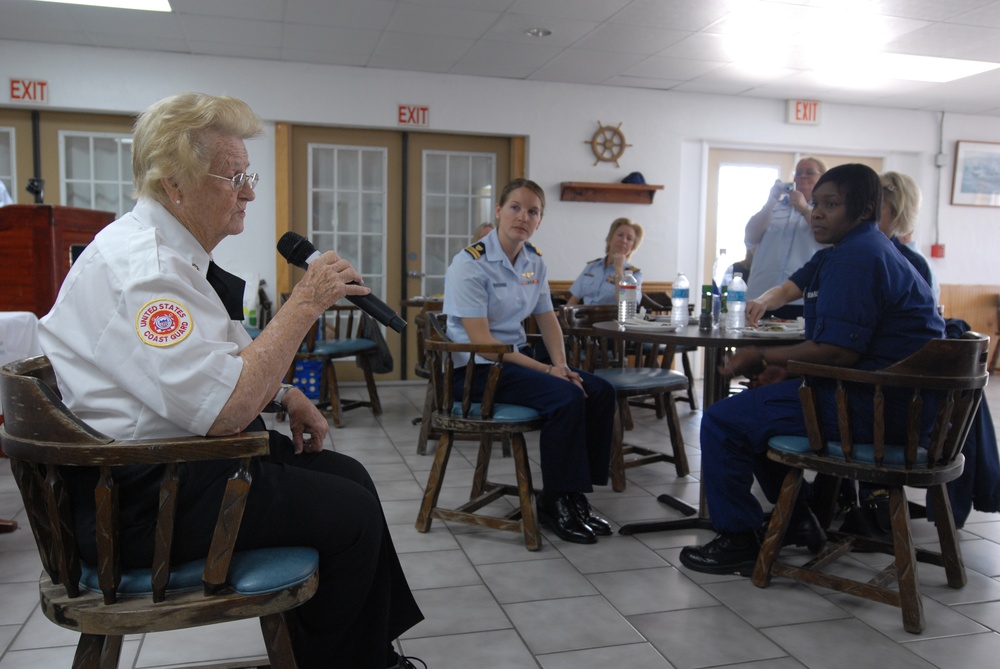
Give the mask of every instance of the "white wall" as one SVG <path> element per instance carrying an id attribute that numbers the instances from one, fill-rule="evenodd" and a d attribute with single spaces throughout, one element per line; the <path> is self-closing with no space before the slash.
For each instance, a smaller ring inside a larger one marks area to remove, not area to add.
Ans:
<path id="1" fill-rule="evenodd" d="M 770 148 L 830 153 L 858 153 L 883 156 L 885 168 L 905 172 L 917 179 L 925 196 L 916 239 L 927 256 L 938 217 L 938 240 L 947 246 L 947 258 L 931 262 L 942 283 L 996 283 L 988 251 L 1000 242 L 999 212 L 991 208 L 955 207 L 949 204 L 955 139 L 1000 141 L 1000 118 L 948 115 L 942 123 L 947 166 L 936 168 L 941 118 L 939 113 L 824 103 L 819 126 L 795 126 L 784 123 L 784 101 L 353 68 L 205 57 L 0 41 L 0 60 L 11 77 L 47 80 L 52 109 L 135 113 L 159 98 L 186 89 L 243 97 L 268 123 L 267 136 L 248 145 L 254 169 L 263 174 L 244 234 L 221 245 L 216 254 L 221 262 L 237 272 L 259 271 L 274 287 L 274 260 L 273 121 L 343 126 L 395 128 L 398 103 L 429 105 L 431 131 L 528 136 L 528 176 L 545 187 L 549 205 L 535 241 L 545 254 L 551 279 L 574 279 L 585 260 L 600 255 L 608 225 L 616 216 L 630 216 L 647 228 L 646 240 L 634 259 L 648 279 L 670 280 L 679 268 L 692 275 L 698 271 L 702 254 L 705 168 L 708 146 Z M 648 183 L 663 184 L 652 205 L 559 202 L 560 181 L 616 182 L 631 171 L 642 171 Z M 588 142 L 599 122 L 620 126 L 630 144 L 618 167 L 605 162 L 596 166 Z"/>

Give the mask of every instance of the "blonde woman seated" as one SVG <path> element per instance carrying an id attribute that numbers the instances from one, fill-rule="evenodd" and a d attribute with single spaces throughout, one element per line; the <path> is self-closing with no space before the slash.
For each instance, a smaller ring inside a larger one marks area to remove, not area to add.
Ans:
<path id="1" fill-rule="evenodd" d="M 628 263 L 633 252 L 640 246 L 643 236 L 643 227 L 629 218 L 621 217 L 612 222 L 607 238 L 605 256 L 588 262 L 583 271 L 570 287 L 571 297 L 566 304 L 617 304 L 617 287 L 626 270 L 631 270 L 638 283 L 637 292 L 637 304 L 641 299 L 642 275 L 640 269 Z"/>

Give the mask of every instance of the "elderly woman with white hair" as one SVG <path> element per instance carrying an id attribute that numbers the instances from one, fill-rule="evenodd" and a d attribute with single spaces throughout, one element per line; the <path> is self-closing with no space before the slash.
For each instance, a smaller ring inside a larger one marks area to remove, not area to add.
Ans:
<path id="1" fill-rule="evenodd" d="M 911 240 L 919 210 L 921 201 L 921 193 L 915 181 L 907 175 L 898 172 L 890 171 L 881 175 L 883 190 L 883 198 L 881 212 L 878 226 L 881 231 L 892 240 L 897 249 L 912 264 L 919 274 L 931 287 L 936 304 L 940 302 L 940 287 L 930 265 Z"/>

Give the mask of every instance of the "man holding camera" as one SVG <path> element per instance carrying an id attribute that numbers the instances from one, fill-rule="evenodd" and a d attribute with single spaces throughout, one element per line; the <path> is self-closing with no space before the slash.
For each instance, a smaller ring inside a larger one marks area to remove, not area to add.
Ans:
<path id="1" fill-rule="evenodd" d="M 827 168 L 821 160 L 806 156 L 797 163 L 793 183 L 786 183 L 776 180 L 762 209 L 750 218 L 745 230 L 745 243 L 748 249 L 755 247 L 747 293 L 747 301 L 755 299 L 767 290 L 788 280 L 792 273 L 804 265 L 823 246 L 815 241 L 809 222 L 813 187 Z M 802 301 L 798 300 L 767 314 L 781 318 L 795 318 L 802 315 Z"/>

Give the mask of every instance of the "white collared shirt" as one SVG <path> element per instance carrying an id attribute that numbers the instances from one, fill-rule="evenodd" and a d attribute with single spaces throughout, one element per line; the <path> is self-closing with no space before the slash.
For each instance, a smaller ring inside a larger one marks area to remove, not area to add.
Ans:
<path id="1" fill-rule="evenodd" d="M 156 201 L 141 198 L 133 210 L 102 230 L 74 264 L 64 282 L 52 310 L 38 324 L 41 347 L 53 365 L 65 403 L 78 417 L 100 432 L 119 439 L 205 435 L 228 400 L 241 374 L 243 362 L 239 352 L 252 341 L 239 321 L 230 320 L 226 309 L 205 277 L 211 257 L 184 226 Z"/>

